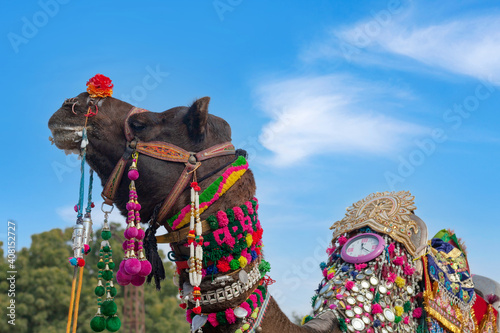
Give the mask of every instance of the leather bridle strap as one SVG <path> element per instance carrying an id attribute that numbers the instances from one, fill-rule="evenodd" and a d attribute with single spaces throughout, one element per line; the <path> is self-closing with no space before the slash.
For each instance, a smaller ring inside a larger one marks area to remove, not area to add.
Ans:
<path id="1" fill-rule="evenodd" d="M 117 189 L 120 184 L 127 164 L 134 150 L 142 154 L 158 159 L 166 161 L 184 163 L 186 165 L 179 178 L 167 196 L 159 210 L 157 217 L 157 221 L 162 221 L 166 216 L 188 184 L 192 178 L 191 174 L 199 167 L 202 161 L 215 157 L 235 154 L 235 148 L 230 141 L 216 145 L 197 153 L 187 151 L 175 145 L 163 142 L 154 141 L 152 142 L 140 142 L 133 138 L 132 132 L 128 124 L 128 119 L 132 114 L 147 112 L 147 110 L 134 107 L 129 113 L 124 125 L 124 134 L 128 141 L 123 155 L 118 162 L 107 181 L 101 194 L 106 204 L 112 205 L 114 201 Z"/>

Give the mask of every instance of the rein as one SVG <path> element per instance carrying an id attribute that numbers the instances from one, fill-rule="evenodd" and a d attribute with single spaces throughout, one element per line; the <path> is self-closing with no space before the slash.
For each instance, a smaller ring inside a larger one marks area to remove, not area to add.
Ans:
<path id="1" fill-rule="evenodd" d="M 128 124 L 128 120 L 132 115 L 149 111 L 144 109 L 133 107 L 125 119 L 124 128 L 124 134 L 127 141 L 125 151 L 113 170 L 104 187 L 102 194 L 105 204 L 112 205 L 114 201 L 117 189 L 122 179 L 126 165 L 130 159 L 133 151 L 161 160 L 179 163 L 184 163 L 185 167 L 175 184 L 163 202 L 159 209 L 156 220 L 163 221 L 181 194 L 185 189 L 192 178 L 192 174 L 201 164 L 201 162 L 214 157 L 232 155 L 236 153 L 234 146 L 229 142 L 216 145 L 197 153 L 187 151 L 173 144 L 158 141 L 146 142 L 139 141 L 133 136 L 131 128 Z"/>

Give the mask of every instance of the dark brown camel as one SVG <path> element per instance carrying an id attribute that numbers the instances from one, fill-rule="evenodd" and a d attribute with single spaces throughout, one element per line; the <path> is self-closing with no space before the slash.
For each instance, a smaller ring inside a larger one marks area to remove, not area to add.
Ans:
<path id="1" fill-rule="evenodd" d="M 72 99 L 65 101 L 60 109 L 51 117 L 49 124 L 56 146 L 60 149 L 74 152 L 80 150 L 81 132 L 89 105 L 98 104 L 98 114 L 88 119 L 87 129 L 88 133 L 87 160 L 92 169 L 96 171 L 104 185 L 125 149 L 124 123 L 132 105 L 114 98 L 93 99 L 85 92 Z M 142 141 L 161 141 L 170 143 L 192 152 L 198 152 L 223 142 L 231 141 L 231 130 L 226 121 L 208 113 L 209 96 L 195 101 L 191 107 L 176 107 L 160 113 L 148 112 L 133 115 L 128 119 L 128 123 L 135 137 Z M 139 162 L 140 179 L 136 182 L 139 199 L 142 205 L 141 216 L 143 221 L 148 221 L 152 215 L 155 207 L 164 200 L 184 168 L 184 164 L 161 161 L 141 154 Z M 341 332 L 332 312 L 327 312 L 303 326 L 294 325 L 280 309 L 275 300 L 271 298 L 268 309 L 261 325 L 263 332 L 319 332 L 330 333 Z M 202 219 L 220 210 L 224 210 L 243 204 L 255 195 L 256 186 L 252 172 L 248 170 L 223 197 L 202 214 Z M 235 156 L 222 156 L 204 161 L 197 171 L 201 177 L 233 160 Z M 128 181 L 121 181 L 114 203 L 125 217 L 127 212 L 125 207 L 128 200 Z M 221 311 L 225 308 L 238 306 L 249 296 L 244 294 L 228 302 L 203 307 L 203 312 Z M 179 198 L 167 218 L 189 203 L 189 195 L 186 189 Z M 233 332 L 240 326 L 235 325 L 220 325 L 216 328 L 203 327 L 204 332 Z M 211 184 L 222 172 L 222 170 L 202 182 L 201 187 Z M 207 283 L 202 283 L 201 289 L 210 288 Z M 186 277 L 181 275 L 181 283 Z"/>

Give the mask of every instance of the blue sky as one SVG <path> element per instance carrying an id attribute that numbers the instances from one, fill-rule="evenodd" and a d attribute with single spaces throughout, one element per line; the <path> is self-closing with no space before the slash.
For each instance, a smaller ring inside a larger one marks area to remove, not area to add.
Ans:
<path id="1" fill-rule="evenodd" d="M 114 96 L 155 112 L 190 103 L 197 97 L 211 96 L 210 112 L 227 120 L 232 126 L 234 144 L 249 151 L 258 186 L 266 254 L 273 267 L 271 276 L 278 282 L 271 289 L 286 313 L 307 313 L 312 293 L 320 279 L 319 263 L 326 257 L 323 252 L 331 236 L 329 226 L 343 217 L 346 207 L 375 191 L 409 190 L 416 196 L 417 214 L 427 223 L 431 237 L 442 228 L 451 228 L 466 241 L 472 273 L 500 280 L 498 237 L 500 231 L 497 207 L 500 201 L 498 165 L 500 161 L 499 106 L 500 98 L 500 9 L 497 1 L 432 2 L 428 1 L 351 2 L 347 1 L 289 1 L 278 3 L 238 0 L 174 2 L 90 1 L 43 1 L 3 3 L 1 14 L 3 98 L 2 162 L 1 220 L 15 219 L 18 225 L 18 247 L 29 246 L 31 234 L 73 225 L 79 173 L 79 162 L 50 145 L 47 121 L 64 100 L 85 90 L 85 82 L 97 72 L 109 76 L 115 85 Z M 143 85 L 144 78 L 154 72 L 155 84 Z M 95 182 L 94 198 L 99 198 L 100 186 Z M 102 215 L 95 211 L 94 222 L 100 223 Z M 7 223 L 0 235 L 5 240 Z"/>

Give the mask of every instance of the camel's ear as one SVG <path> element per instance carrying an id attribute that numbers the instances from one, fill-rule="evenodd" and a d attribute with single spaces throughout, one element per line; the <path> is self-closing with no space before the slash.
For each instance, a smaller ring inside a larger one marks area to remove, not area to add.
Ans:
<path id="1" fill-rule="evenodd" d="M 142 113 L 133 114 L 128 120 L 128 124 L 131 130 L 133 135 L 144 140 L 146 135 L 149 137 L 157 135 L 161 130 L 161 126 L 156 126 L 161 124 L 161 115 L 157 113 L 151 112 L 144 112 Z"/>
<path id="2" fill-rule="evenodd" d="M 187 127 L 190 137 L 195 140 L 198 141 L 202 140 L 206 132 L 207 123 L 208 119 L 208 106 L 210 101 L 210 97 L 204 97 L 195 101 L 191 106 L 186 114 L 185 123 Z"/>

